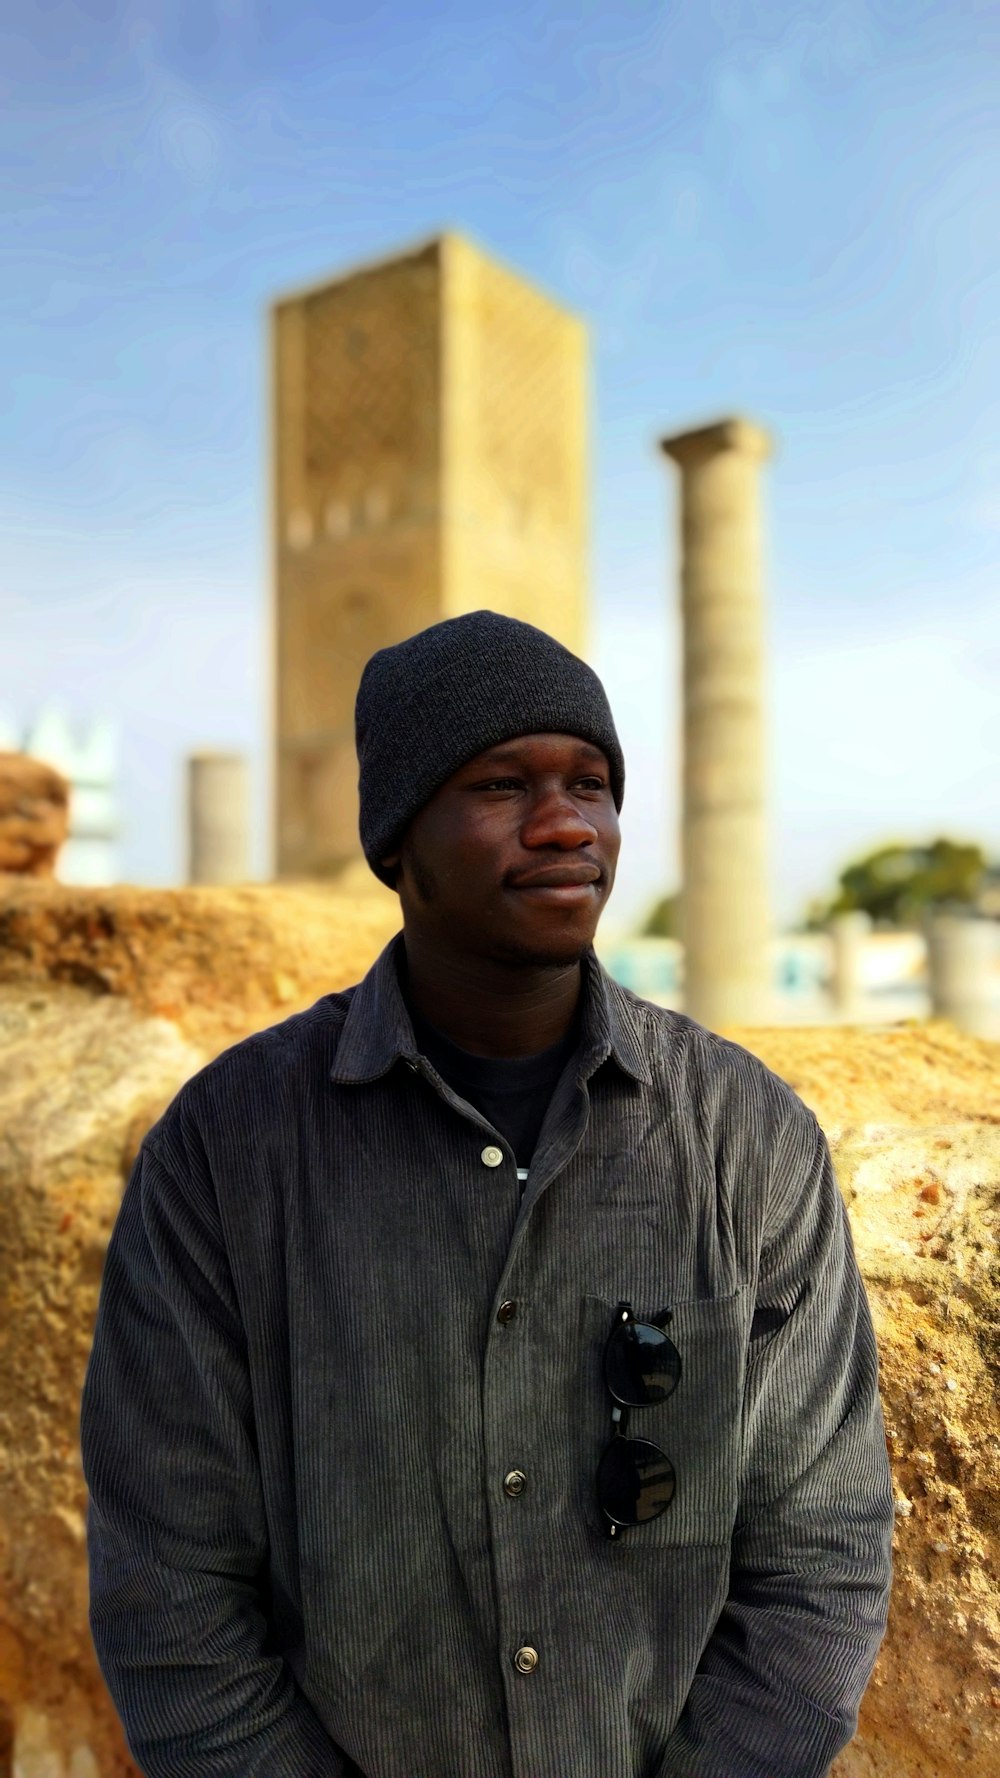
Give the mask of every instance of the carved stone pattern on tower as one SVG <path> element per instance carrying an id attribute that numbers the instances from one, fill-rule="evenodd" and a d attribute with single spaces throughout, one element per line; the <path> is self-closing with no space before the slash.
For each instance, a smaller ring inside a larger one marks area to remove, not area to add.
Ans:
<path id="1" fill-rule="evenodd" d="M 420 326 L 424 306 L 414 302 L 406 275 L 370 279 L 362 293 L 355 285 L 318 290 L 305 300 L 305 464 L 308 475 L 328 485 L 340 486 L 345 471 L 363 466 L 370 474 L 407 464 L 418 450 L 422 389 L 420 354 L 433 349 L 428 328 Z"/>
<path id="2" fill-rule="evenodd" d="M 563 516 L 569 495 L 566 485 L 566 439 L 578 426 L 563 340 L 564 317 L 539 302 L 534 289 L 487 265 L 481 278 L 481 338 L 488 343 L 481 365 L 479 426 L 482 464 L 507 499 Z"/>

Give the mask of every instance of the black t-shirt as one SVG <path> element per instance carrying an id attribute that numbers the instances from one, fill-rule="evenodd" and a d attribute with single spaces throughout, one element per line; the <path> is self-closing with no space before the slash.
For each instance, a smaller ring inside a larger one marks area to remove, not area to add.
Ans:
<path id="1" fill-rule="evenodd" d="M 482 1057 L 465 1051 L 425 1021 L 410 1007 L 414 1032 L 421 1051 L 453 1091 L 480 1111 L 513 1148 L 519 1170 L 529 1168 L 548 1105 L 562 1072 L 579 1045 L 579 1023 L 576 1019 L 565 1037 L 556 1044 L 536 1054 L 521 1058 Z"/>

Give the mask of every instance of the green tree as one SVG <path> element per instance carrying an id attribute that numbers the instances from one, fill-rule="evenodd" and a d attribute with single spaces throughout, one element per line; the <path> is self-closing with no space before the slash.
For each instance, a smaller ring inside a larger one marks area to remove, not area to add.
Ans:
<path id="1" fill-rule="evenodd" d="M 641 929 L 641 936 L 677 939 L 680 935 L 680 893 L 676 892 L 662 897 L 654 906 Z"/>
<path id="2" fill-rule="evenodd" d="M 986 873 L 986 858 L 981 847 L 939 838 L 925 845 L 891 844 L 878 849 L 846 866 L 839 876 L 839 892 L 829 905 L 828 916 L 859 909 L 868 913 L 877 927 L 908 926 L 918 924 L 924 912 L 931 907 L 974 903 Z"/>

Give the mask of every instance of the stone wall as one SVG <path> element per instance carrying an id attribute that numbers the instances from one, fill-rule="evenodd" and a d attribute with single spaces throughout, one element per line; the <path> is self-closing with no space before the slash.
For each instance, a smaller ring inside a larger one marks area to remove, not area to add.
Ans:
<path id="1" fill-rule="evenodd" d="M 107 1241 L 141 1136 L 186 1077 L 223 1046 L 358 978 L 397 925 L 398 905 L 388 893 L 353 902 L 322 889 L 78 890 L 9 880 L 0 897 L 0 1284 L 7 1308 L 0 1334 L 0 1778 L 135 1778 L 91 1650 L 86 1616 L 85 1493 L 77 1446 L 78 1409 Z M 864 1705 L 859 1736 L 837 1763 L 838 1778 L 991 1778 L 1000 1768 L 1000 1454 L 995 1394 L 1000 1338 L 1000 1046 L 960 1038 L 943 1025 L 873 1032 L 764 1031 L 732 1033 L 795 1085 L 828 1129 L 876 1319 L 898 1502 L 896 1574 L 890 1632 Z"/>

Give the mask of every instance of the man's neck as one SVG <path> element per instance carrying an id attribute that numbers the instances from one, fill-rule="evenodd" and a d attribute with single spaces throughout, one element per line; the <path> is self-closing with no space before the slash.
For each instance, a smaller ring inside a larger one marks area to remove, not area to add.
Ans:
<path id="1" fill-rule="evenodd" d="M 412 1006 L 428 1023 L 470 1054 L 511 1058 L 535 1054 L 558 1043 L 569 1031 L 578 1007 L 582 983 L 581 964 L 546 967 L 500 963 L 428 950 L 414 936 L 404 934 L 405 992 Z"/>

